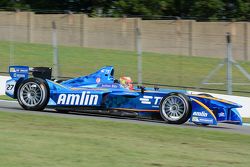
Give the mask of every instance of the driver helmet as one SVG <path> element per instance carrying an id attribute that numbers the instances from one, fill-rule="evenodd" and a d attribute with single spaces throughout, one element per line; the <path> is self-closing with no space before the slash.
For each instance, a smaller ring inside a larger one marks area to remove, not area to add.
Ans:
<path id="1" fill-rule="evenodd" d="M 133 90 L 133 86 L 132 82 L 133 82 L 131 78 L 129 77 L 127 77 L 123 76 L 125 77 L 120 77 L 120 84 L 125 88 L 130 89 L 128 90 Z"/>

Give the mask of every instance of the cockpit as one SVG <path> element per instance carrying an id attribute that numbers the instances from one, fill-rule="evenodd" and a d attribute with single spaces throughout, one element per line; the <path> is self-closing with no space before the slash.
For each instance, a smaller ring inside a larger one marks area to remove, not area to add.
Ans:
<path id="1" fill-rule="evenodd" d="M 73 88 L 80 87 L 94 87 L 111 88 L 115 88 L 113 89 L 120 88 L 126 88 L 131 89 L 133 88 L 132 81 L 130 77 L 122 77 L 118 80 L 114 79 L 114 70 L 113 66 L 107 66 L 103 67 L 99 70 L 89 75 L 76 78 L 65 81 L 61 83 L 62 85 Z"/>

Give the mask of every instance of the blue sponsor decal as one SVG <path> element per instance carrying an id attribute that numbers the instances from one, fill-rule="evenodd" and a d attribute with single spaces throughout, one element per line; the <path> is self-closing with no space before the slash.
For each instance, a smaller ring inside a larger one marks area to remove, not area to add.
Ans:
<path id="1" fill-rule="evenodd" d="M 199 118 L 199 122 L 207 123 L 212 124 L 213 124 L 213 119 L 209 118 Z"/>
<path id="2" fill-rule="evenodd" d="M 195 122 L 204 123 L 213 124 L 213 119 L 211 118 L 206 118 L 196 117 L 192 117 L 192 121 Z"/>
<path id="3" fill-rule="evenodd" d="M 120 88 L 122 87 L 118 84 L 99 84 L 98 87 L 105 88 Z"/>
<path id="4" fill-rule="evenodd" d="M 28 78 L 29 68 L 28 66 L 10 66 L 9 69 L 9 73 L 12 79 L 13 78 Z"/>

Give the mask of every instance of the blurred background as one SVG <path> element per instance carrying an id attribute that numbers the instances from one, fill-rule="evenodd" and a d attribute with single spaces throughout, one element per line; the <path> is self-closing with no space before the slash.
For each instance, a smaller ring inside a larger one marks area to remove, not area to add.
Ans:
<path id="1" fill-rule="evenodd" d="M 100 0 L 93 1 L 89 0 L 56 0 L 52 1 L 44 0 L 37 1 L 25 0 L 0 0 L 0 73 L 7 76 L 8 65 L 27 65 L 31 67 L 42 66 L 53 67 L 54 78 L 63 79 L 89 74 L 106 65 L 114 65 L 116 78 L 123 76 L 130 76 L 135 83 L 141 83 L 145 85 L 164 87 L 176 89 L 183 89 L 221 93 L 228 93 L 227 88 L 228 77 L 227 64 L 227 57 L 231 52 L 235 65 L 232 64 L 232 95 L 250 96 L 250 18 L 250 2 L 246 0 L 173 0 Z M 225 37 L 228 32 L 231 38 L 231 43 L 229 46 Z"/>

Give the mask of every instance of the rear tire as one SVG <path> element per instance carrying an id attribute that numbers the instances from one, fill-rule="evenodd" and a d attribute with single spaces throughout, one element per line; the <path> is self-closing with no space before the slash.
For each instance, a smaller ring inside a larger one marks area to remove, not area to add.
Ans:
<path id="1" fill-rule="evenodd" d="M 167 123 L 174 124 L 182 124 L 184 123 L 190 118 L 192 109 L 190 100 L 185 94 L 179 93 L 170 93 L 161 100 L 160 107 L 160 112 L 161 116 Z"/>
<path id="2" fill-rule="evenodd" d="M 25 110 L 29 110 L 40 111 L 44 109 L 47 105 L 49 100 L 49 88 L 47 83 L 45 80 L 38 78 L 30 78 L 22 82 L 18 89 L 17 94 L 17 99 L 19 103 Z"/>

